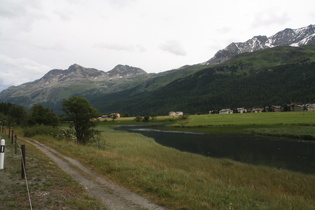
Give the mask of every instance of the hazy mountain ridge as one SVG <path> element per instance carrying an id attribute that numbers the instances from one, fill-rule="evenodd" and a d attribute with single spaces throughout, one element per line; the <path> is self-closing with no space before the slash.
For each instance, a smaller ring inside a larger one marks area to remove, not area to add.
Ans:
<path id="1" fill-rule="evenodd" d="M 38 81 L 45 82 L 46 85 L 50 85 L 51 81 L 53 83 L 71 82 L 84 81 L 105 81 L 115 79 L 119 79 L 123 78 L 124 79 L 129 78 L 136 77 L 140 75 L 148 75 L 145 71 L 139 68 L 133 67 L 126 65 L 118 65 L 111 70 L 106 72 L 92 68 L 86 68 L 81 66 L 77 64 L 73 64 L 66 70 L 51 70 Z"/>
<path id="2" fill-rule="evenodd" d="M 40 79 L 17 86 L 12 86 L 4 90 L 0 94 L 0 101 L 5 102 L 13 102 L 27 106 L 28 106 L 34 103 L 40 103 L 49 101 L 54 102 L 73 95 L 88 92 L 110 91 L 113 89 L 120 90 L 119 85 L 122 89 L 129 86 L 127 84 L 137 80 L 137 79 L 141 80 L 147 78 L 148 74 L 143 70 L 139 68 L 128 66 L 118 65 L 113 69 L 107 72 L 106 72 L 92 68 L 86 68 L 74 63 L 67 70 L 53 69 L 47 73 Z"/>
<path id="3" fill-rule="evenodd" d="M 292 46 L 297 47 L 306 45 L 311 44 L 315 44 L 315 25 L 309 25 L 309 26 L 296 29 L 291 29 L 287 28 L 269 37 L 265 36 L 255 36 L 251 39 L 250 39 L 245 42 L 240 42 L 232 43 L 225 48 L 217 52 L 214 57 L 207 61 L 203 63 L 204 65 L 217 64 L 224 62 L 228 60 L 234 56 L 246 52 L 253 52 L 259 50 L 281 46 Z"/>

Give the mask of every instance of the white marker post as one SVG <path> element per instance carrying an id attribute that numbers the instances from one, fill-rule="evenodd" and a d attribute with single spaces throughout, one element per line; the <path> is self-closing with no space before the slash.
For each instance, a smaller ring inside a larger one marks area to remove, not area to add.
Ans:
<path id="1" fill-rule="evenodd" d="M 5 140 L 3 139 L 1 140 L 0 151 L 0 169 L 4 169 L 4 160 L 5 146 Z"/>

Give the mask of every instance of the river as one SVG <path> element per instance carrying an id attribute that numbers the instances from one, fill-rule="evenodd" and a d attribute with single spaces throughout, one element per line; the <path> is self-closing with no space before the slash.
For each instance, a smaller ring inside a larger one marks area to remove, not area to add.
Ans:
<path id="1" fill-rule="evenodd" d="M 315 142 L 299 141 L 269 137 L 240 134 L 207 134 L 190 132 L 168 131 L 160 130 L 153 127 L 145 126 L 123 126 L 118 129 L 139 133 L 152 138 L 158 143 L 165 146 L 174 148 L 183 151 L 200 154 L 206 156 L 218 158 L 226 158 L 250 164 L 273 167 L 306 173 L 315 174 Z"/>

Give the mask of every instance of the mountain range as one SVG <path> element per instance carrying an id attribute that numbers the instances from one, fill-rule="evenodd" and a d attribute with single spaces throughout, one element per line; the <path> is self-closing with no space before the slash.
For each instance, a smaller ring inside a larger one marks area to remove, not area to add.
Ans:
<path id="1" fill-rule="evenodd" d="M 10 87 L 0 93 L 0 102 L 8 102 L 22 105 L 29 108 L 32 104 L 40 103 L 48 106 L 59 112 L 62 99 L 75 95 L 80 95 L 89 99 L 91 103 L 103 113 L 116 112 L 127 112 L 133 115 L 154 113 L 165 114 L 172 110 L 179 110 L 192 113 L 203 113 L 209 110 L 229 107 L 234 108 L 244 106 L 261 106 L 274 103 L 281 104 L 292 102 L 315 102 L 314 92 L 315 86 L 314 64 L 315 56 L 315 24 L 297 29 L 285 29 L 270 37 L 262 36 L 256 36 L 242 43 L 232 43 L 225 48 L 217 52 L 214 57 L 203 63 L 192 65 L 187 65 L 177 69 L 156 74 L 148 74 L 142 69 L 125 65 L 118 65 L 113 69 L 107 72 L 74 64 L 65 70 L 55 69 L 50 71 L 41 78 L 32 82 Z"/>
<path id="2" fill-rule="evenodd" d="M 315 25 L 309 25 L 309 26 L 297 29 L 292 29 L 288 28 L 273 35 L 269 37 L 265 36 L 255 36 L 245 42 L 234 43 L 234 42 L 229 45 L 225 48 L 217 52 L 214 57 L 204 63 L 205 65 L 214 64 L 218 64 L 223 62 L 229 59 L 238 54 L 246 52 L 253 52 L 259 50 L 281 46 L 289 46 L 298 47 L 310 44 L 315 44 Z"/>
<path id="3" fill-rule="evenodd" d="M 41 78 L 32 82 L 26 83 L 19 86 L 12 86 L 0 93 L 0 101 L 5 102 L 9 102 L 22 105 L 28 107 L 35 103 L 54 103 L 70 96 L 75 95 L 113 92 L 123 90 L 121 89 L 129 88 L 130 85 L 134 85 L 141 81 L 150 77 L 146 72 L 139 68 L 132 67 L 127 65 L 118 65 L 113 69 L 107 72 L 106 72 L 92 68 L 86 68 L 74 63 L 66 70 L 55 69 L 50 71 Z"/>

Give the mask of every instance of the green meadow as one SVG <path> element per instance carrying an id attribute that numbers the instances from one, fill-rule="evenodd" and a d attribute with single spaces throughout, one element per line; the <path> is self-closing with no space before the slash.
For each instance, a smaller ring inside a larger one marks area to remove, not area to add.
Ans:
<path id="1" fill-rule="evenodd" d="M 197 115 L 189 116 L 189 120 L 179 120 L 174 123 L 170 124 L 168 129 L 183 130 L 211 133 L 239 133 L 276 136 L 283 137 L 287 137 L 292 139 L 305 140 L 315 140 L 315 112 L 264 112 L 262 113 L 225 114 Z"/>
<path id="2" fill-rule="evenodd" d="M 256 166 L 225 159 L 212 158 L 180 151 L 157 144 L 154 140 L 139 134 L 112 129 L 112 127 L 127 124 L 141 124 L 130 118 L 121 118 L 114 121 L 100 122 L 98 127 L 102 132 L 99 141 L 85 145 L 79 145 L 67 140 L 57 140 L 52 137 L 38 135 L 34 137 L 42 142 L 51 146 L 63 153 L 77 159 L 97 173 L 125 187 L 150 199 L 160 205 L 173 209 L 315 209 L 315 174 L 304 174 L 281 169 L 272 168 L 261 166 Z M 294 128 L 305 127 L 307 132 L 314 134 L 315 113 L 299 112 L 301 113 L 270 113 L 248 114 L 218 115 L 208 115 L 190 116 L 188 120 L 180 120 L 176 118 L 164 117 L 159 117 L 152 122 L 168 124 L 167 129 L 186 129 L 190 130 L 199 129 L 213 133 L 217 128 L 223 132 L 255 132 L 266 132 L 262 129 L 276 129 L 275 133 L 279 133 L 284 128 Z M 229 128 L 224 130 L 220 128 Z"/>
<path id="3" fill-rule="evenodd" d="M 315 125 L 315 112 L 263 112 L 261 113 L 254 113 L 232 114 L 222 114 L 200 115 L 194 115 L 190 116 L 188 122 L 183 125 L 185 126 L 216 126 L 233 125 L 237 126 L 242 125 L 290 125 L 294 124 L 301 125 Z"/>

